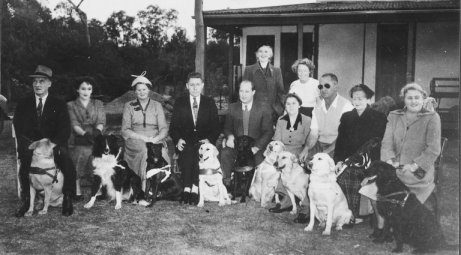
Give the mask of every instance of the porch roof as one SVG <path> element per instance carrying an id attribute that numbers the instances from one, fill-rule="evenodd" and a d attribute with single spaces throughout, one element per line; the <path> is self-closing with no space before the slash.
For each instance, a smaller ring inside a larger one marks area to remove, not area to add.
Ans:
<path id="1" fill-rule="evenodd" d="M 258 8 L 232 9 L 203 11 L 204 25 L 232 32 L 238 32 L 242 27 L 249 26 L 293 25 L 300 24 L 357 23 L 386 22 L 413 22 L 436 21 L 455 21 L 459 20 L 459 14 L 460 4 L 458 0 L 450 0 L 446 1 L 330 1 L 290 5 L 262 7 Z"/>

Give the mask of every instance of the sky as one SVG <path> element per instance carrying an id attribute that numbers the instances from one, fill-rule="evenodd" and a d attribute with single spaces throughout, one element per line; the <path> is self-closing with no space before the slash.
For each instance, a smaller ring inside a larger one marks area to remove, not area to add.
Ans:
<path id="1" fill-rule="evenodd" d="M 178 25 L 186 29 L 188 37 L 191 39 L 195 36 L 195 21 L 191 18 L 194 14 L 194 4 L 195 0 L 84 0 L 80 7 L 87 15 L 89 19 L 97 19 L 103 22 L 105 22 L 112 13 L 122 10 L 131 16 L 135 16 L 138 11 L 143 9 L 150 5 L 157 5 L 163 9 L 174 9 L 178 11 Z M 231 9 L 240 8 L 246 8 L 266 6 L 284 5 L 311 2 L 315 0 L 203 0 L 203 10 L 213 10 L 231 8 Z M 53 10 L 58 3 L 63 1 L 67 2 L 67 0 L 39 0 L 42 4 L 52 10 Z M 77 5 L 81 0 L 72 0 Z"/>

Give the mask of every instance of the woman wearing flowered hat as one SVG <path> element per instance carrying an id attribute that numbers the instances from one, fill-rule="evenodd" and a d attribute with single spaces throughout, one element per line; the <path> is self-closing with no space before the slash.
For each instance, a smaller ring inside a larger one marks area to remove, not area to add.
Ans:
<path id="1" fill-rule="evenodd" d="M 129 167 L 135 171 L 135 173 L 139 175 L 143 181 L 143 190 L 146 182 L 147 152 L 146 143 L 151 142 L 155 144 L 159 143 L 163 143 L 168 134 L 168 127 L 162 105 L 158 102 L 150 98 L 150 91 L 152 88 L 152 83 L 144 76 L 146 72 L 143 73 L 135 78 L 131 85 L 136 95 L 136 99 L 128 102 L 124 105 L 122 124 L 122 135 L 125 140 L 125 149 L 124 158 L 127 162 Z M 163 156 L 168 163 L 170 161 L 165 147 L 163 151 Z"/>

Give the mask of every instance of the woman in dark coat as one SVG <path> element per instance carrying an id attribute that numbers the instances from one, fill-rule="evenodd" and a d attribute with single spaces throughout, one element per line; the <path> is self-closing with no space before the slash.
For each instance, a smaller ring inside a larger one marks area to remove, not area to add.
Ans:
<path id="1" fill-rule="evenodd" d="M 384 135 L 387 120 L 385 114 L 371 109 L 369 104 L 374 92 L 365 85 L 361 84 L 351 88 L 350 93 L 354 109 L 343 114 L 340 120 L 340 124 L 338 130 L 338 136 L 335 149 L 334 158 L 335 162 L 339 162 L 343 161 L 354 154 L 364 144 L 373 138 L 377 137 L 381 140 Z M 361 182 L 363 179 L 363 168 L 352 166 L 346 169 L 338 178 L 337 181 L 345 194 L 348 202 L 349 207 L 353 213 L 355 220 L 359 216 L 360 200 L 360 195 L 358 191 L 361 187 Z M 380 149 L 379 146 L 371 151 L 369 155 L 372 160 L 379 160 L 380 156 Z M 341 166 L 340 162 L 337 167 Z"/>

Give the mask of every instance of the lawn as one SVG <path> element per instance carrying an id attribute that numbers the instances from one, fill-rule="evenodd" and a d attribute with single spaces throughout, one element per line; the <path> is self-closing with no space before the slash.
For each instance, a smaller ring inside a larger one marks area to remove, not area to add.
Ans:
<path id="1" fill-rule="evenodd" d="M 0 194 L 0 254 L 389 254 L 395 244 L 374 244 L 367 237 L 372 231 L 367 222 L 342 231 L 332 230 L 332 236 L 326 237 L 321 235 L 322 230 L 318 229 L 310 233 L 302 231 L 306 225 L 293 223 L 294 216 L 287 213 L 273 214 L 260 207 L 254 201 L 222 207 L 214 203 L 206 203 L 204 209 L 191 206 L 181 206 L 178 202 L 159 201 L 152 209 L 124 203 L 121 210 L 114 210 L 114 204 L 103 201 L 97 201 L 92 209 L 83 208 L 84 202 L 74 203 L 74 215 L 66 217 L 61 216 L 61 208 L 50 208 L 48 215 L 17 219 L 12 216 L 18 206 L 18 200 L 12 184 L 7 189 L 4 182 Z M 450 139 L 446 153 L 444 171 L 441 176 L 441 210 L 442 214 L 441 223 L 448 242 L 456 245 L 459 241 L 459 153 L 457 140 Z M 0 171 L 15 171 L 13 164 L 5 167 L 5 157 L 14 151 L 0 143 Z M 411 249 L 405 245 L 403 254 L 410 254 Z M 459 251 L 449 252 L 443 251 L 438 254 L 459 254 Z M 89 187 L 84 187 L 87 201 L 89 198 Z"/>

